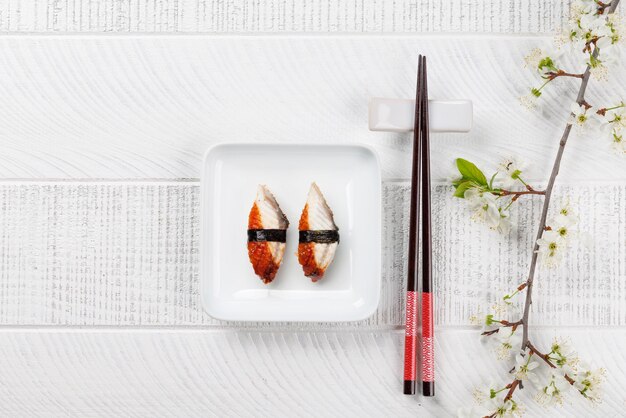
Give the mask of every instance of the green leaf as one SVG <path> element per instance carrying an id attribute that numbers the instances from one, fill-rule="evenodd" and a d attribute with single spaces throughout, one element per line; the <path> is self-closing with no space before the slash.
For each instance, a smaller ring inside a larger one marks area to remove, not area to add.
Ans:
<path id="1" fill-rule="evenodd" d="M 466 191 L 474 186 L 474 183 L 471 181 L 466 181 L 458 185 L 455 191 L 454 196 L 460 198 L 464 198 L 464 195 Z"/>
<path id="2" fill-rule="evenodd" d="M 485 176 L 481 170 L 477 168 L 474 164 L 462 158 L 458 158 L 456 161 L 459 171 L 466 179 L 471 180 L 481 185 L 488 186 L 487 180 Z"/>
<path id="3" fill-rule="evenodd" d="M 452 183 L 452 184 L 455 188 L 466 181 L 467 181 L 467 179 L 463 177 L 459 177 L 459 178 L 453 180 Z"/>
<path id="4" fill-rule="evenodd" d="M 497 171 L 496 171 L 491 178 L 489 182 L 489 189 L 492 189 L 493 187 L 493 183 L 496 177 L 499 172 Z"/>
<path id="5" fill-rule="evenodd" d="M 555 64 L 551 57 L 545 57 L 539 62 L 538 66 L 538 70 L 543 70 L 544 68 L 552 72 L 558 72 L 558 69 Z"/>

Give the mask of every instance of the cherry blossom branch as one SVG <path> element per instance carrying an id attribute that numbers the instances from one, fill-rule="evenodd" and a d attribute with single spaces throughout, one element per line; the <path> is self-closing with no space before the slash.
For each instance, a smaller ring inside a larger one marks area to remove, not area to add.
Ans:
<path id="1" fill-rule="evenodd" d="M 547 354 L 542 353 L 538 350 L 535 347 L 530 341 L 528 341 L 527 346 L 530 352 L 534 354 L 538 357 L 542 359 L 547 365 L 554 369 L 558 367 L 552 362 Z M 567 380 L 570 385 L 573 385 L 575 382 L 573 378 L 566 374 L 563 374 L 564 378 Z"/>
<path id="2" fill-rule="evenodd" d="M 587 68 L 582 74 L 569 73 L 558 68 L 552 56 L 537 48 L 525 57 L 526 65 L 538 71 L 545 81 L 541 87 L 531 89 L 529 94 L 520 98 L 524 107 L 533 108 L 535 99 L 541 97 L 541 89 L 557 77 L 567 77 L 581 80 L 575 102 L 570 107 L 571 113 L 560 138 L 547 184 L 545 190 L 536 190 L 522 180 L 524 165 L 509 157 L 501 163 L 497 172 L 488 180 L 478 167 L 466 160 L 456 159 L 461 177 L 453 181 L 456 197 L 466 198 L 474 211 L 473 218 L 485 222 L 493 229 L 506 233 L 509 229 L 502 226 L 508 217 L 508 209 L 516 200 L 525 195 L 542 195 L 544 198 L 526 280 L 513 292 L 504 296 L 501 301 L 492 306 L 493 313 L 473 315 L 470 319 L 472 323 L 483 326 L 482 336 L 491 336 L 499 332 L 495 351 L 499 359 L 509 359 L 514 346 L 522 349 L 515 355 L 516 365 L 510 371 L 512 380 L 505 386 L 489 387 L 488 398 L 496 401 L 486 418 L 517 415 L 521 412 L 520 405 L 512 398 L 518 389 L 524 389 L 527 379 L 535 384 L 537 377 L 532 370 L 541 365 L 551 370 L 550 379 L 537 394 L 536 401 L 543 404 L 562 403 L 562 386 L 573 386 L 586 398 L 594 402 L 599 401 L 599 391 L 605 369 L 580 368 L 577 358 L 567 343 L 557 339 L 546 354 L 539 351 L 529 340 L 529 317 L 532 304 L 533 286 L 539 258 L 550 268 L 556 264 L 567 245 L 576 218 L 566 203 L 554 218 L 548 221 L 551 199 L 565 149 L 573 127 L 582 128 L 596 113 L 604 124 L 612 124 L 611 137 L 617 151 L 626 153 L 622 133 L 626 128 L 626 105 L 623 100 L 615 106 L 594 107 L 584 99 L 591 76 L 601 80 L 606 78 L 605 54 L 600 53 L 619 40 L 616 27 L 619 21 L 605 15 L 614 13 L 620 0 L 603 3 L 598 0 L 583 0 L 586 9 L 575 10 L 569 30 L 569 39 L 573 42 L 585 42 Z M 513 298 L 524 291 L 523 314 L 517 314 Z M 507 189 L 492 186 L 499 172 L 505 177 L 497 180 Z M 501 196 L 511 196 L 502 207 L 498 205 Z M 513 191 L 518 181 L 525 185 L 525 190 Z M 481 390 L 473 394 L 479 402 L 484 399 Z M 522 328 L 521 347 L 519 343 L 519 328 Z M 598 6 L 594 12 L 592 2 Z"/>
<path id="3" fill-rule="evenodd" d="M 511 400 L 515 391 L 518 387 L 521 387 L 521 380 L 515 379 L 513 381 L 505 386 L 506 389 L 509 389 L 507 393 L 504 398 L 504 402 Z M 497 411 L 492 414 L 484 417 L 482 418 L 494 418 L 498 416 L 498 412 Z"/>
<path id="4" fill-rule="evenodd" d="M 550 177 L 545 192 L 545 196 L 540 221 L 531 259 L 527 284 L 526 297 L 522 319 L 522 325 L 523 335 L 521 347 L 523 351 L 529 345 L 529 336 L 528 334 L 530 309 L 532 301 L 532 293 L 538 256 L 539 244 L 536 242 L 542 237 L 546 224 L 547 216 L 554 186 L 560 167 L 564 151 L 572 128 L 572 124 L 568 122 L 560 139 L 559 146 Z M 585 102 L 584 98 L 590 77 L 591 71 L 591 67 L 588 65 L 583 75 L 576 101 L 579 105 Z M 612 0 L 608 12 L 609 14 L 613 13 L 621 0 Z M 599 50 L 595 48 L 593 54 L 594 58 L 598 56 Z"/>
<path id="5" fill-rule="evenodd" d="M 528 340 L 527 347 L 529 351 L 527 355 L 537 357 L 544 361 L 551 369 L 556 369 L 557 367 L 551 360 L 548 355 L 541 352 Z M 522 380 L 516 378 L 511 382 L 504 387 L 509 390 L 502 401 L 506 402 L 512 399 L 515 392 L 518 388 L 522 390 Z M 576 381 L 568 375 L 564 374 L 564 378 L 569 384 L 573 386 Z M 485 418 L 494 418 L 498 416 L 498 410 L 492 414 L 484 417 Z"/>

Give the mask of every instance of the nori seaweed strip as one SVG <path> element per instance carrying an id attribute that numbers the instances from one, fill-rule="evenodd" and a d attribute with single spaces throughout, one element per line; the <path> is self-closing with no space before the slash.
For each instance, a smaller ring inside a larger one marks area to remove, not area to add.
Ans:
<path id="1" fill-rule="evenodd" d="M 250 229 L 247 231 L 248 235 L 248 242 L 261 242 L 265 241 L 270 242 L 275 242 L 286 243 L 286 229 Z"/>
<path id="2" fill-rule="evenodd" d="M 302 231 L 299 231 L 299 243 L 307 243 L 311 242 L 316 243 L 332 243 L 339 242 L 339 232 L 336 230 L 306 230 Z"/>

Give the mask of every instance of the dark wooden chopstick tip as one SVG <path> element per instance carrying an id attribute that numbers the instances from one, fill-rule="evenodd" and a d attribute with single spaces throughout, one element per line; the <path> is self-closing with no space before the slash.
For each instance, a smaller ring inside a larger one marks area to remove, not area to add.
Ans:
<path id="1" fill-rule="evenodd" d="M 416 391 L 416 381 L 410 381 L 405 380 L 404 383 L 404 388 L 403 393 L 406 395 L 415 395 Z"/>
<path id="2" fill-rule="evenodd" d="M 421 382 L 423 383 L 422 388 L 422 395 L 427 397 L 431 397 L 435 396 L 435 382 Z"/>

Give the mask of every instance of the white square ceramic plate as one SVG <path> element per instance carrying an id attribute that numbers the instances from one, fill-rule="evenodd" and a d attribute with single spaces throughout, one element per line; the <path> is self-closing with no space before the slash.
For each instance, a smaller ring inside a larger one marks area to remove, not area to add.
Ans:
<path id="1" fill-rule="evenodd" d="M 226 320 L 255 321 L 354 321 L 368 318 L 376 309 L 379 301 L 381 277 L 381 184 L 379 163 L 376 154 L 367 147 L 355 145 L 220 144 L 208 150 L 204 159 L 202 185 L 201 269 L 202 299 L 210 316 Z M 248 215 L 254 201 L 258 184 L 267 184 L 290 222 L 287 234 L 287 247 L 282 264 L 274 281 L 266 286 L 255 274 L 247 255 L 247 227 Z M 310 185 L 314 181 L 318 184 L 334 214 L 341 240 L 334 261 L 329 267 L 323 279 L 313 284 L 304 274 L 296 256 L 298 241 L 298 221 L 306 200 Z"/>

